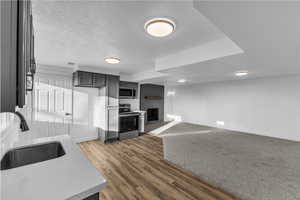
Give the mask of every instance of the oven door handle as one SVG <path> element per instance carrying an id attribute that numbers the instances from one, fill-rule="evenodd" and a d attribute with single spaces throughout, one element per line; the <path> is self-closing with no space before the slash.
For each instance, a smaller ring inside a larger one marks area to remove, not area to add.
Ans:
<path id="1" fill-rule="evenodd" d="M 119 115 L 119 117 L 123 117 L 134 116 L 139 116 L 139 114 L 129 114 L 127 115 Z"/>

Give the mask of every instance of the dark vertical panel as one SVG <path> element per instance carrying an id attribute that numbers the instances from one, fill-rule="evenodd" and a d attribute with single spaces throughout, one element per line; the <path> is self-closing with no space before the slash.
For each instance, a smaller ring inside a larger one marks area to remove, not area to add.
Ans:
<path id="1" fill-rule="evenodd" d="M 11 112 L 15 110 L 15 106 L 23 107 L 25 103 L 26 77 L 26 73 L 30 65 L 30 54 L 31 48 L 30 44 L 31 32 L 30 20 L 31 6 L 31 2 L 28 0 L 7 0 L 5 1 L 1 1 L 1 103 L 0 112 Z"/>
<path id="2" fill-rule="evenodd" d="M 17 1 L 0 1 L 1 9 L 1 69 L 0 67 L 1 73 L 1 103 L 0 112 L 11 112 L 15 110 L 16 98 L 16 74 L 17 58 L 16 60 L 17 52 Z"/>
<path id="3" fill-rule="evenodd" d="M 159 115 L 158 117 L 158 121 L 164 121 L 164 86 L 160 85 L 148 84 L 142 84 L 140 87 L 140 110 L 147 111 L 148 109 L 157 108 L 158 108 L 159 112 L 158 110 Z M 148 122 L 146 118 L 146 123 L 148 123 Z M 153 97 L 155 98 L 150 98 Z M 159 97 L 161 98 L 156 98 Z M 146 117 L 147 118 L 147 114 Z"/>
<path id="4" fill-rule="evenodd" d="M 17 105 L 22 108 L 25 103 L 25 89 L 26 65 L 26 38 L 27 32 L 26 34 L 27 28 L 27 20 L 26 22 L 27 16 L 27 1 L 18 1 L 18 59 L 17 76 L 18 74 L 17 81 L 17 90 L 18 94 Z"/>
<path id="5" fill-rule="evenodd" d="M 108 106 L 119 106 L 119 76 L 109 75 L 107 75 L 107 81 L 108 91 L 107 89 L 108 95 Z"/>

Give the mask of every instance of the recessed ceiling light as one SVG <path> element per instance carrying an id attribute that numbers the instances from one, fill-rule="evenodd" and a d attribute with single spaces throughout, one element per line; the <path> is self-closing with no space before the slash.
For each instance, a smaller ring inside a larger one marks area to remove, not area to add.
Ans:
<path id="1" fill-rule="evenodd" d="M 168 91 L 167 94 L 167 96 L 175 96 L 175 91 Z"/>
<path id="2" fill-rule="evenodd" d="M 223 121 L 216 121 L 216 124 L 220 126 L 224 126 L 225 124 L 225 122 Z"/>
<path id="3" fill-rule="evenodd" d="M 75 63 L 73 62 L 69 62 L 66 64 L 71 65 L 75 65 Z"/>
<path id="4" fill-rule="evenodd" d="M 239 71 L 235 72 L 235 75 L 241 77 L 241 76 L 245 76 L 248 75 L 248 71 Z"/>
<path id="5" fill-rule="evenodd" d="M 152 36 L 157 37 L 164 37 L 170 35 L 175 29 L 175 23 L 169 19 L 165 18 L 155 18 L 146 22 L 144 27 L 146 31 L 146 32 Z"/>
<path id="6" fill-rule="evenodd" d="M 104 59 L 107 63 L 112 64 L 118 64 L 120 61 L 120 59 L 115 57 L 107 57 Z"/>
<path id="7" fill-rule="evenodd" d="M 181 83 L 185 83 L 187 81 L 184 79 L 180 79 L 176 82 Z"/>

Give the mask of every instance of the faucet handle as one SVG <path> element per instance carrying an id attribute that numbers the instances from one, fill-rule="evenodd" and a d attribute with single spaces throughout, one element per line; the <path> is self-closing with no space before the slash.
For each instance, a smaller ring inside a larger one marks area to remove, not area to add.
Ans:
<path id="1" fill-rule="evenodd" d="M 20 112 L 16 111 L 17 112 L 13 112 L 19 117 L 20 121 L 20 128 L 22 132 L 28 131 L 29 129 L 29 128 L 26 121 L 24 117 Z"/>

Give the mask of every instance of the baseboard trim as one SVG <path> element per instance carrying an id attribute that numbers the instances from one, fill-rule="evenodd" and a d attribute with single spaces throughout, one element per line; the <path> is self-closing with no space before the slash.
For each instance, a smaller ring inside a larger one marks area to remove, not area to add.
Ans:
<path id="1" fill-rule="evenodd" d="M 75 138 L 71 138 L 77 143 L 78 143 L 90 141 L 99 139 L 98 136 L 89 136 L 87 137 Z"/>

